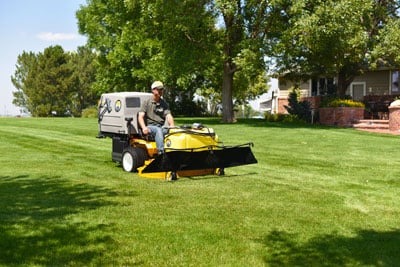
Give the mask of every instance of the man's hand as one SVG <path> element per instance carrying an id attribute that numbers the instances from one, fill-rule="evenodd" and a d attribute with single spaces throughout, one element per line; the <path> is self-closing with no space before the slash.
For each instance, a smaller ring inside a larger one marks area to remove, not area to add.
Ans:
<path id="1" fill-rule="evenodd" d="M 144 127 L 142 130 L 143 134 L 147 135 L 147 133 L 148 135 L 150 131 L 149 130 L 147 127 Z"/>

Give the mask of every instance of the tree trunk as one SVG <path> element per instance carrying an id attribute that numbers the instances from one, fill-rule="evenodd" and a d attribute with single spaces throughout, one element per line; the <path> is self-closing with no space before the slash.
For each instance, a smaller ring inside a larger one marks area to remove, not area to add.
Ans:
<path id="1" fill-rule="evenodd" d="M 223 108 L 222 113 L 222 121 L 225 123 L 232 123 L 236 122 L 233 111 L 233 103 L 232 99 L 233 93 L 232 95 L 233 89 L 233 79 L 234 71 L 229 60 L 225 60 L 224 63 L 223 75 L 222 94 L 222 104 Z"/>
<path id="2" fill-rule="evenodd" d="M 232 60 L 236 55 L 235 49 L 241 41 L 243 36 L 243 21 L 242 16 L 234 16 L 241 13 L 241 0 L 237 0 L 233 1 L 221 1 L 226 3 L 230 2 L 228 6 L 232 4 L 231 8 L 222 11 L 226 30 L 225 29 L 224 46 L 223 50 L 224 52 L 223 72 L 222 97 L 222 103 L 223 107 L 222 116 L 222 121 L 225 123 L 232 123 L 236 122 L 234 117 L 233 106 L 233 78 L 236 71 L 238 71 L 238 68 Z M 236 2 L 236 8 L 234 8 L 233 3 Z"/>
<path id="3" fill-rule="evenodd" d="M 337 94 L 339 98 L 342 98 L 344 96 L 347 89 L 347 88 L 345 80 L 345 75 L 341 70 L 338 75 L 338 79 Z"/>
<path id="4" fill-rule="evenodd" d="M 356 77 L 353 75 L 348 76 L 345 70 L 343 69 L 339 71 L 338 78 L 337 94 L 339 98 L 343 98 L 346 94 L 346 91 L 354 79 Z"/>

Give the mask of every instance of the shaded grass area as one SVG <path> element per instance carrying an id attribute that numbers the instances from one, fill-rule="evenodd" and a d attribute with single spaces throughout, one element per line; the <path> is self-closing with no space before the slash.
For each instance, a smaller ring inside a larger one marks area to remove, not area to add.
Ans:
<path id="1" fill-rule="evenodd" d="M 295 242 L 296 238 L 294 235 L 283 231 L 273 231 L 266 236 L 262 243 L 272 251 L 272 257 L 265 260 L 272 266 L 370 266 L 397 266 L 400 260 L 398 245 L 400 241 L 400 231 L 398 230 L 383 232 L 371 230 L 359 230 L 351 237 L 345 237 L 335 233 L 316 237 L 309 240 L 305 243 L 299 243 Z"/>
<path id="2" fill-rule="evenodd" d="M 199 122 L 212 127 L 226 145 L 254 142 L 253 150 L 259 164 L 226 169 L 226 175 L 183 178 L 174 183 L 137 177 L 136 173 L 126 173 L 116 164 L 111 161 L 111 139 L 96 139 L 97 123 L 96 119 L 70 119 L 0 118 L 0 265 L 5 266 L 108 266 L 348 266 L 397 266 L 399 261 L 400 221 L 399 193 L 400 181 L 400 152 L 397 148 L 400 137 L 361 132 L 350 129 L 340 129 L 315 126 L 268 123 L 261 120 L 243 120 L 234 125 L 221 124 L 217 118 L 177 118 L 177 125 Z"/>
<path id="3" fill-rule="evenodd" d="M 76 214 L 112 204 L 102 198 L 114 195 L 108 190 L 82 184 L 72 184 L 58 177 L 1 176 L 0 177 L 0 216 L 1 220 L 0 229 L 0 248 L 1 254 L 0 263 L 6 265 L 29 265 L 33 264 L 46 265 L 57 265 L 62 263 L 75 264 L 87 264 L 100 257 L 106 250 L 111 238 L 108 234 L 99 234 L 103 229 L 108 228 L 106 224 L 79 221 L 71 219 Z"/>

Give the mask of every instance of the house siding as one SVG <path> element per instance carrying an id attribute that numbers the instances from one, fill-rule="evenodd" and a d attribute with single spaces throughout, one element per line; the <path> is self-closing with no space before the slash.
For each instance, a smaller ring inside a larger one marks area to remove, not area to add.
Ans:
<path id="1" fill-rule="evenodd" d="M 361 82 L 365 82 L 366 86 L 366 94 L 381 95 L 385 95 L 390 94 L 391 87 L 390 82 L 390 72 L 389 70 L 385 70 L 383 71 L 368 71 L 361 75 L 356 77 L 353 82 L 354 83 Z M 350 88 L 348 88 L 346 92 L 346 94 L 350 94 Z"/>
<path id="2" fill-rule="evenodd" d="M 353 83 L 365 83 L 366 87 L 366 95 L 382 95 L 399 94 L 396 92 L 391 92 L 391 70 L 377 70 L 375 71 L 368 71 L 361 75 L 356 77 L 353 81 Z M 283 78 L 278 78 L 279 84 L 280 93 L 279 97 L 283 98 L 288 96 L 291 89 L 294 88 L 295 82 L 288 81 Z M 300 83 L 297 87 L 301 90 L 301 96 L 306 97 L 310 96 L 310 81 Z M 346 94 L 350 95 L 350 87 L 346 90 Z"/>
<path id="3" fill-rule="evenodd" d="M 291 90 L 295 87 L 295 83 L 290 81 L 287 81 L 281 78 L 279 78 L 278 83 L 279 81 L 278 87 L 279 85 L 279 97 L 283 98 L 284 97 L 288 97 Z M 303 82 L 297 85 L 297 88 L 299 88 L 301 92 L 301 96 L 306 97 L 310 96 L 309 93 L 310 89 L 310 85 L 309 81 L 305 81 L 307 82 Z"/>

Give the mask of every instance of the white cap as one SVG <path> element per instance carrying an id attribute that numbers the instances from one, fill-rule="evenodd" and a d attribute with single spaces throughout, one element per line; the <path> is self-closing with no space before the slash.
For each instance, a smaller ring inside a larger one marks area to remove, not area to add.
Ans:
<path id="1" fill-rule="evenodd" d="M 164 87 L 163 83 L 160 81 L 156 81 L 151 85 L 151 89 L 153 90 L 156 89 L 163 89 Z"/>

